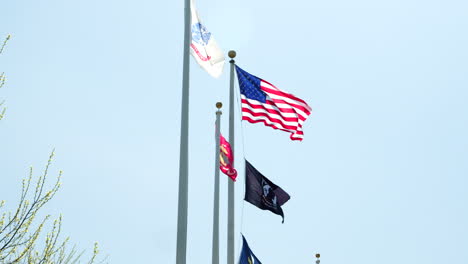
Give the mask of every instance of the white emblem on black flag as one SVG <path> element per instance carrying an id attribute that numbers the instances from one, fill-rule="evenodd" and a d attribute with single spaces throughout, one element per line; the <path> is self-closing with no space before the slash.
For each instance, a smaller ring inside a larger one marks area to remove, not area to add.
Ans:
<path id="1" fill-rule="evenodd" d="M 288 201 L 291 197 L 287 193 L 264 176 L 256 169 L 246 160 L 246 165 L 245 169 L 246 175 L 246 187 L 245 200 L 259 208 L 263 210 L 268 210 L 274 213 L 282 216 L 284 224 L 284 214 L 281 206 Z"/>

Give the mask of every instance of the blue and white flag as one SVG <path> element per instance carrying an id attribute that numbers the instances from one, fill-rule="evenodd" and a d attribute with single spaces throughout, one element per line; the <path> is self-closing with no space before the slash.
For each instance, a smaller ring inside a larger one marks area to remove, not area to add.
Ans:
<path id="1" fill-rule="evenodd" d="M 249 247 L 247 242 L 244 236 L 242 236 L 243 240 L 243 245 L 239 261 L 239 264 L 261 264 L 261 263 L 258 259 L 253 253 Z"/>
<path id="2" fill-rule="evenodd" d="M 218 78 L 222 73 L 224 65 L 224 60 L 225 60 L 223 52 L 219 47 L 214 39 L 212 35 L 202 23 L 199 18 L 195 7 L 194 0 L 191 0 L 191 39 L 190 50 L 192 55 L 200 66 L 209 73 L 212 77 Z"/>

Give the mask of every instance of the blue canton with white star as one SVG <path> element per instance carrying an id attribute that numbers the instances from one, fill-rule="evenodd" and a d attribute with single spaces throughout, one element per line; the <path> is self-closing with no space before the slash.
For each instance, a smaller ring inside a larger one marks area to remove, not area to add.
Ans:
<path id="1" fill-rule="evenodd" d="M 256 100 L 263 103 L 266 103 L 266 94 L 261 90 L 260 85 L 261 79 L 255 76 L 250 74 L 242 69 L 236 65 L 236 69 L 240 90 L 241 94 L 245 95 L 248 99 L 251 99 Z"/>

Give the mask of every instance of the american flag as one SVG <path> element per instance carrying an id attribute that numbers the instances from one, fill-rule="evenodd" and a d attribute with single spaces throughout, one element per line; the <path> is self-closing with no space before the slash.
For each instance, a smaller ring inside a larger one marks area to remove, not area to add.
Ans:
<path id="1" fill-rule="evenodd" d="M 236 65 L 236 70 L 238 78 L 241 96 L 242 106 L 242 119 L 252 123 L 257 123 L 262 122 L 264 125 L 291 133 L 290 140 L 302 140 L 304 136 L 302 126 L 305 121 L 310 114 L 312 110 L 305 101 L 293 95 L 279 89 L 270 83 L 246 72 Z"/>

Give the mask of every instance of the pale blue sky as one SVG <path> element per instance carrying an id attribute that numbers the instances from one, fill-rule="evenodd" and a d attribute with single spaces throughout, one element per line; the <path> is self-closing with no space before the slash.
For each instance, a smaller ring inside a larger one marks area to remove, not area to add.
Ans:
<path id="1" fill-rule="evenodd" d="M 244 233 L 253 251 L 264 264 L 314 263 L 314 253 L 321 252 L 323 264 L 468 263 L 468 105 L 468 2 L 460 0 L 358 1 L 287 1 L 245 0 L 229 1 L 197 0 L 199 15 L 225 52 L 233 48 L 238 52 L 237 63 L 244 69 L 306 100 L 314 111 L 304 126 L 304 142 L 291 142 L 288 134 L 259 125 L 237 122 L 236 166 L 243 172 L 243 155 L 259 170 L 289 193 L 292 199 L 284 205 L 285 223 L 277 216 L 244 203 L 242 175 L 236 185 L 236 256 L 240 248 L 240 230 Z M 99 241 L 103 255 L 109 255 L 109 263 L 175 263 L 183 26 L 183 1 L 116 0 L 112 1 L 17 0 L 1 2 L 0 36 L 13 36 L 0 61 L 0 72 L 5 71 L 9 81 L 0 93 L 8 108 L 6 119 L 0 121 L 0 198 L 14 204 L 18 198 L 22 177 L 27 176 L 29 165 L 40 171 L 54 146 L 57 154 L 52 171 L 64 170 L 63 188 L 44 211 L 64 215 L 63 235 L 69 235 L 78 248 L 91 250 L 94 241 Z M 219 79 L 213 79 L 191 60 L 189 220 L 188 263 L 210 263 L 214 158 L 214 139 L 215 101 L 222 101 L 226 105 L 222 121 L 222 132 L 227 136 L 228 71 Z M 225 247 L 227 177 L 221 177 L 221 249 Z"/>

